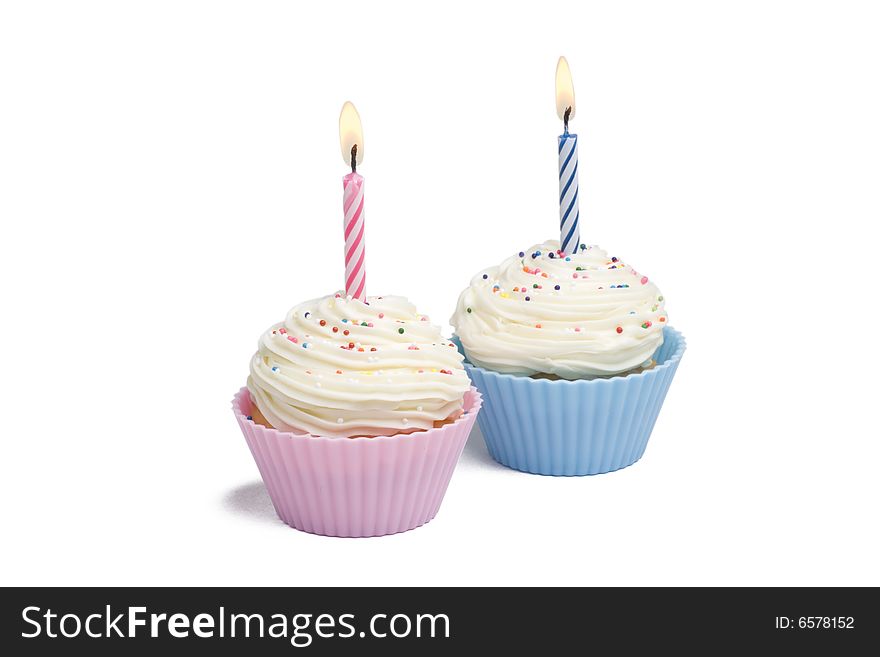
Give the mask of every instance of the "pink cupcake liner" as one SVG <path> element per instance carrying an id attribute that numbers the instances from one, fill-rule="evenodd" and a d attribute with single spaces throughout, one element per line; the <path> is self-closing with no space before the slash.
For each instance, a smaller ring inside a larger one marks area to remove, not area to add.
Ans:
<path id="1" fill-rule="evenodd" d="M 482 404 L 481 394 L 473 387 L 464 396 L 464 414 L 454 422 L 438 428 L 407 434 L 369 438 L 332 438 L 285 432 L 262 426 L 248 419 L 252 408 L 248 388 L 242 388 L 232 400 L 233 410 L 279 517 L 291 527 L 314 534 L 343 537 L 369 537 L 398 533 L 418 527 L 435 518 L 454 470 Z"/>

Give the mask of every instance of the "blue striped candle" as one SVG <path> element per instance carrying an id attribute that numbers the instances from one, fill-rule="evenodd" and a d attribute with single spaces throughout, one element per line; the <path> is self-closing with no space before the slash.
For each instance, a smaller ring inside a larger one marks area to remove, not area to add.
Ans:
<path id="1" fill-rule="evenodd" d="M 576 252 L 580 239 L 579 230 L 578 177 L 577 173 L 578 165 L 577 135 L 569 133 L 567 129 L 558 138 L 559 174 L 560 249 L 568 254 Z"/>

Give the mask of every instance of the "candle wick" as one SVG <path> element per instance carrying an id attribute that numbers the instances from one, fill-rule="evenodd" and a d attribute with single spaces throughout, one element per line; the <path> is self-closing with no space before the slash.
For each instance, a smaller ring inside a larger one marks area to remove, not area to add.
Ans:
<path id="1" fill-rule="evenodd" d="M 564 113 L 564 131 L 567 135 L 569 131 L 569 120 L 572 108 L 571 107 L 567 107 Z"/>
<path id="2" fill-rule="evenodd" d="M 354 144 L 351 149 L 351 167 L 352 173 L 356 173 L 357 157 L 357 144 Z"/>

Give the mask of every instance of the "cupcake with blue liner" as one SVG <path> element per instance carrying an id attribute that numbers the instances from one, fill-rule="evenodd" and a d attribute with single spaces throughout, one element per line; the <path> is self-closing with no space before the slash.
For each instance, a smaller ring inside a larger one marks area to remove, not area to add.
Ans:
<path id="1" fill-rule="evenodd" d="M 551 475 L 581 475 L 605 473 L 631 465 L 642 456 L 685 347 L 684 336 L 669 326 L 664 297 L 653 281 L 628 264 L 598 247 L 581 244 L 570 253 L 561 250 L 558 241 L 547 241 L 513 255 L 499 265 L 480 271 L 460 296 L 452 321 L 470 379 L 483 395 L 484 405 L 478 420 L 491 456 L 503 465 L 527 472 Z"/>

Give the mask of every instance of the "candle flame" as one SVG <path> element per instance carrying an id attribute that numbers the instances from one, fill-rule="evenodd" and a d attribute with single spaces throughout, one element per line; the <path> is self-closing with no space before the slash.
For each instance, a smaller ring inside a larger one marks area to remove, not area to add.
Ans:
<path id="1" fill-rule="evenodd" d="M 562 120 L 566 120 L 565 114 L 566 110 L 570 108 L 568 119 L 575 117 L 575 97 L 573 84 L 570 69 L 565 56 L 559 58 L 556 71 L 556 107 L 558 116 Z"/>
<path id="2" fill-rule="evenodd" d="M 360 118 L 357 109 L 350 101 L 346 101 L 342 108 L 339 119 L 339 131 L 341 151 L 343 159 L 346 163 L 350 165 L 352 161 L 352 148 L 357 145 L 356 158 L 356 164 L 361 165 L 364 155 L 364 144 L 362 127 Z"/>

